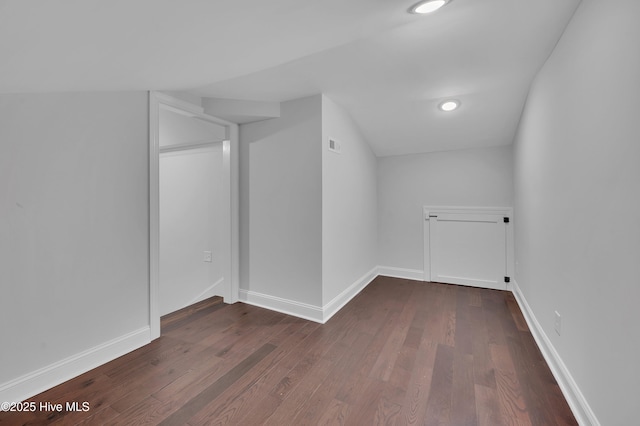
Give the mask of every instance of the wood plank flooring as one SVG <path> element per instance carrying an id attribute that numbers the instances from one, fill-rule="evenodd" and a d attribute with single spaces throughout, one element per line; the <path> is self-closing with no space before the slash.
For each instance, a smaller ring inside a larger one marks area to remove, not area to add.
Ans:
<path id="1" fill-rule="evenodd" d="M 535 343 L 511 293 L 451 285 L 379 277 L 329 321 L 322 325 L 244 304 L 224 305 L 215 297 L 162 319 L 162 337 L 150 344 L 32 398 L 35 403 L 89 402 L 89 411 L 38 411 L 31 413 L 0 413 L 0 424 L 119 425 L 151 424 L 170 425 L 479 425 L 573 425 L 577 424 L 560 390 Z"/>

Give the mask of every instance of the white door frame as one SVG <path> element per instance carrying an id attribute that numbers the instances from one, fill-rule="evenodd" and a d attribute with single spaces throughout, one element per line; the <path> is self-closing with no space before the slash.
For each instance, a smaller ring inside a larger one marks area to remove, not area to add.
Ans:
<path id="1" fill-rule="evenodd" d="M 230 296 L 224 299 L 225 303 L 234 303 L 238 300 L 239 276 L 239 148 L 238 125 L 206 114 L 203 108 L 160 92 L 150 91 L 149 96 L 149 249 L 149 312 L 150 334 L 152 340 L 160 337 L 159 290 L 159 160 L 160 149 L 159 134 L 159 113 L 161 105 L 178 113 L 186 115 L 223 126 L 227 129 L 226 139 L 223 143 L 223 166 L 229 189 L 230 206 L 228 220 L 230 224 L 227 244 L 230 255 L 230 261 L 224 276 L 230 277 Z"/>
<path id="2" fill-rule="evenodd" d="M 463 206 L 423 206 L 423 272 L 424 270 L 423 281 L 431 281 L 431 258 L 429 217 L 433 215 L 444 214 L 473 214 L 502 215 L 509 218 L 509 222 L 506 227 L 506 262 L 507 276 L 513 278 L 514 274 L 514 268 L 513 261 L 514 257 L 513 230 L 513 209 L 510 207 L 485 207 Z M 511 283 L 507 283 L 506 288 L 508 290 L 512 289 Z"/>

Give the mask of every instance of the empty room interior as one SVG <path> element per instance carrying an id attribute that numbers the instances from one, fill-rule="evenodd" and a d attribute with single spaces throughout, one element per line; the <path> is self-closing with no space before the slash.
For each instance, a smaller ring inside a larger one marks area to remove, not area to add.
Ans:
<path id="1" fill-rule="evenodd" d="M 629 425 L 638 424 L 637 391 L 640 387 L 640 122 L 640 2 L 633 0 L 485 0 L 326 0 L 40 1 L 0 0 L 0 424 L 224 424 Z"/>

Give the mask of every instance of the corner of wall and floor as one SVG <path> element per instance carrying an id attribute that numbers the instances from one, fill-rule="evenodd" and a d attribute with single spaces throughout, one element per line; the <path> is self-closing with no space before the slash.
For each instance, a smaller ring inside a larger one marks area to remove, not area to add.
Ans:
<path id="1" fill-rule="evenodd" d="M 549 367 L 579 424 L 596 426 L 600 424 L 589 404 L 576 383 L 564 362 L 560 356 L 537 319 L 515 280 L 513 280 L 511 290 L 524 316 L 530 331 L 537 345 Z"/>

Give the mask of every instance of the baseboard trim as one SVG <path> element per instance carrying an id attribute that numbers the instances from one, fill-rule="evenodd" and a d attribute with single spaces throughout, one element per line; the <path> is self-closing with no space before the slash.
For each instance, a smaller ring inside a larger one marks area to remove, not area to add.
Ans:
<path id="1" fill-rule="evenodd" d="M 376 266 L 357 280 L 350 286 L 337 296 L 325 305 L 323 307 L 323 323 L 327 322 L 328 320 L 366 287 L 370 283 L 379 275 L 378 271 L 379 267 Z"/>
<path id="2" fill-rule="evenodd" d="M 243 289 L 239 289 L 239 300 L 248 304 L 294 316 L 323 324 L 323 310 L 321 307 L 265 294 Z"/>
<path id="3" fill-rule="evenodd" d="M 215 294 L 215 290 L 218 286 L 224 282 L 224 277 L 222 277 L 218 280 L 212 285 L 205 290 L 199 295 L 190 302 L 187 306 L 197 303 L 201 301 L 209 298 L 216 295 L 225 297 L 224 296 L 226 295 Z"/>
<path id="4" fill-rule="evenodd" d="M 371 282 L 378 276 L 378 267 L 376 266 L 357 280 L 341 293 L 325 305 L 321 307 L 283 298 L 243 289 L 239 289 L 239 300 L 248 304 L 275 311 L 323 324 L 328 320 L 366 287 Z"/>
<path id="5" fill-rule="evenodd" d="M 116 338 L 27 374 L 0 385 L 0 401 L 19 402 L 27 399 L 119 357 L 151 342 L 150 328 L 147 326 L 140 329 Z"/>
<path id="6" fill-rule="evenodd" d="M 401 268 L 386 266 L 378 266 L 378 275 L 388 276 L 390 277 L 406 279 L 421 281 L 424 281 L 424 271 L 420 270 Z"/>
<path id="7" fill-rule="evenodd" d="M 580 425 L 589 426 L 600 426 L 600 424 L 591 408 L 569 371 L 541 326 L 520 289 L 516 281 L 512 279 L 512 291 L 534 338 L 562 391 L 576 419 Z"/>

